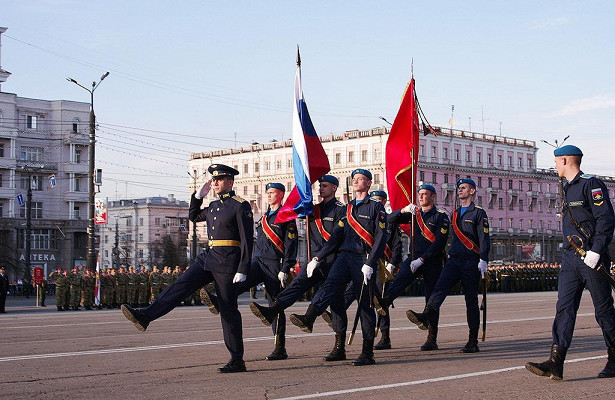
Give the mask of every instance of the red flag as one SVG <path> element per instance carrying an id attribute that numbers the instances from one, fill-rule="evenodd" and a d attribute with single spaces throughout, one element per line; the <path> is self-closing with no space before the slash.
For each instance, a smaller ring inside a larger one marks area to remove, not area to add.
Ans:
<path id="1" fill-rule="evenodd" d="M 414 78 L 412 78 L 404 95 L 401 105 L 389 134 L 386 147 L 386 159 L 387 185 L 391 208 L 395 210 L 402 208 L 414 199 L 416 184 L 416 169 L 418 157 L 419 141 L 419 121 L 414 86 Z"/>

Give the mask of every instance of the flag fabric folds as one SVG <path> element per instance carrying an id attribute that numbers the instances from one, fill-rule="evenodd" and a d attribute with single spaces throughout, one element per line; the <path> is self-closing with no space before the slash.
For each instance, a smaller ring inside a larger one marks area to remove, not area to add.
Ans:
<path id="1" fill-rule="evenodd" d="M 414 196 L 416 185 L 416 167 L 418 158 L 419 140 L 419 134 L 420 130 L 414 84 L 414 78 L 412 78 L 406 91 L 399 110 L 389 134 L 386 147 L 386 163 L 387 185 L 391 208 L 395 210 L 402 208 L 414 200 Z"/>
<path id="2" fill-rule="evenodd" d="M 280 223 L 311 214 L 313 210 L 313 199 L 311 185 L 330 170 L 329 161 L 310 118 L 302 90 L 300 58 L 297 53 L 297 68 L 295 78 L 293 114 L 292 134 L 293 146 L 293 165 L 295 181 L 295 185 L 284 204 L 278 213 L 275 222 Z"/>
<path id="3" fill-rule="evenodd" d="M 96 275 L 94 297 L 95 305 L 100 305 L 101 295 L 100 268 L 100 257 L 97 258 L 96 267 Z"/>

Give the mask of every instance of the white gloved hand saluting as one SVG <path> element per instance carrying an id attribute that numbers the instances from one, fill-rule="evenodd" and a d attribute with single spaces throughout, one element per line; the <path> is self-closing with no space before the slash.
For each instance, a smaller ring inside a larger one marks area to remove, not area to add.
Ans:
<path id="1" fill-rule="evenodd" d="M 278 278 L 280 281 L 282 289 L 283 288 L 285 287 L 287 276 L 288 278 L 288 274 L 281 271 L 278 274 Z"/>
<path id="2" fill-rule="evenodd" d="M 373 273 L 373 268 L 366 264 L 364 264 L 361 269 L 362 272 L 364 276 L 364 284 L 367 285 L 369 280 L 371 277 Z"/>
<path id="3" fill-rule="evenodd" d="M 234 276 L 232 283 L 238 283 L 243 282 L 247 279 L 247 275 L 239 272 L 237 272 Z"/>
<path id="4" fill-rule="evenodd" d="M 418 268 L 424 264 L 424 263 L 423 259 L 419 257 L 411 262 L 410 265 L 410 267 L 413 274 Z"/>
<path id="5" fill-rule="evenodd" d="M 484 278 L 485 274 L 486 270 L 487 272 L 488 265 L 487 261 L 485 261 L 481 259 L 478 264 L 478 269 L 479 269 L 481 273 L 481 277 Z"/>
<path id="6" fill-rule="evenodd" d="M 395 269 L 395 265 L 391 264 L 392 263 L 387 263 L 386 267 L 387 271 L 391 274 L 393 274 L 393 273 Z"/>
<path id="7" fill-rule="evenodd" d="M 315 269 L 319 266 L 320 263 L 317 257 L 315 257 L 308 263 L 306 273 L 307 271 L 307 277 L 310 278 L 311 278 L 313 274 Z"/>
<path id="8" fill-rule="evenodd" d="M 203 185 L 196 191 L 195 196 L 196 199 L 203 199 L 209 193 L 211 186 L 212 180 L 210 179 L 203 183 Z"/>
<path id="9" fill-rule="evenodd" d="M 600 258 L 600 254 L 592 251 L 590 250 L 591 251 L 587 251 L 583 261 L 589 267 L 593 269 L 595 269 L 598 263 Z"/>
<path id="10" fill-rule="evenodd" d="M 418 206 L 412 203 L 408 204 L 408 205 L 401 209 L 401 213 L 410 213 L 415 216 Z"/>

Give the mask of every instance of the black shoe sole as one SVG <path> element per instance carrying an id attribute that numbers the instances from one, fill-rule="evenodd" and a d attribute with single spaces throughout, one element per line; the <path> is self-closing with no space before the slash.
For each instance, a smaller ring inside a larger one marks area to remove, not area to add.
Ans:
<path id="1" fill-rule="evenodd" d="M 312 333 L 312 329 L 311 329 L 307 326 L 298 318 L 293 314 L 291 314 L 290 319 L 291 323 L 298 327 L 304 332 L 308 333 Z"/>
<path id="2" fill-rule="evenodd" d="M 121 310 L 124 316 L 131 322 L 132 322 L 139 331 L 143 332 L 147 329 L 147 325 L 143 326 L 139 320 L 123 305 L 122 304 L 121 309 Z"/>
<path id="3" fill-rule="evenodd" d="M 268 321 L 268 319 L 263 315 L 259 309 L 257 304 L 253 302 L 252 301 L 249 306 L 253 314 L 260 319 L 262 323 L 266 326 L 271 326 L 273 322 Z"/>
<path id="4" fill-rule="evenodd" d="M 411 322 L 417 325 L 419 329 L 423 330 L 427 330 L 428 328 L 425 324 L 416 317 L 415 313 L 411 310 L 406 310 L 406 315 L 410 322 Z"/>
<path id="5" fill-rule="evenodd" d="M 430 345 L 425 344 L 420 347 L 421 352 L 422 351 L 432 351 L 439 350 L 439 349 L 437 345 L 438 344 Z"/>
<path id="6" fill-rule="evenodd" d="M 550 372 L 546 372 L 531 363 L 527 363 L 525 366 L 526 369 L 532 373 L 539 376 L 544 376 L 549 377 L 551 380 L 560 381 L 564 378 L 557 376 L 554 375 Z"/>

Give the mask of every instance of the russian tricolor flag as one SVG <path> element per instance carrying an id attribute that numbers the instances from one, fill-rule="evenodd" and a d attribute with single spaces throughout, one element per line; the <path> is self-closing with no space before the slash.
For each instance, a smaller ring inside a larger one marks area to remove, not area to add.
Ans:
<path id="1" fill-rule="evenodd" d="M 276 217 L 276 223 L 286 222 L 295 218 L 312 214 L 313 208 L 313 199 L 311 185 L 330 170 L 329 161 L 315 130 L 309 115 L 306 103 L 303 96 L 301 80 L 301 62 L 298 48 L 297 51 L 297 68 L 295 78 L 292 133 L 293 147 L 293 162 L 295 182 L 295 186 Z"/>

